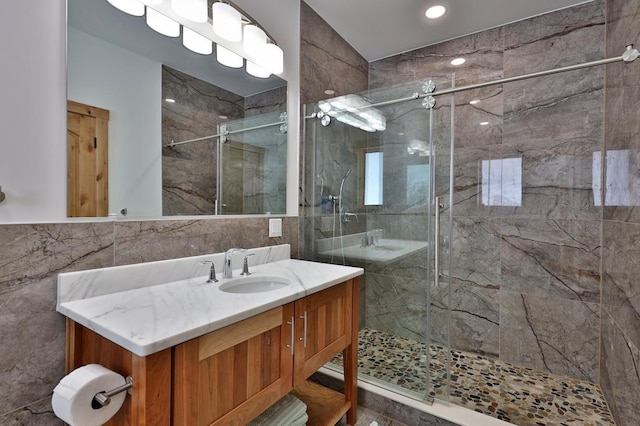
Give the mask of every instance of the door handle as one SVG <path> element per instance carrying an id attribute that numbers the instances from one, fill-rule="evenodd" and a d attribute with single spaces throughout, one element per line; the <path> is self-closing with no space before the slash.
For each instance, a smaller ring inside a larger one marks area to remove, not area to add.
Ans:
<path id="1" fill-rule="evenodd" d="M 290 348 L 292 356 L 294 353 L 295 332 L 295 327 L 294 316 L 292 316 L 290 321 L 288 321 L 285 323 L 291 326 L 291 337 L 290 341 L 291 343 L 286 345 L 287 348 Z"/>
<path id="2" fill-rule="evenodd" d="M 303 319 L 304 323 L 304 332 L 303 337 L 299 338 L 300 341 L 303 341 L 305 349 L 307 346 L 307 311 L 305 311 L 303 316 L 300 316 L 300 319 Z"/>

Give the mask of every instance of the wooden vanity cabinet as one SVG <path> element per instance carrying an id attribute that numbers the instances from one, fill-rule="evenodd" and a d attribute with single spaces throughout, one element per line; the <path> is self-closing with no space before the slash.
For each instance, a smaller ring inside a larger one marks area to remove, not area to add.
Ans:
<path id="1" fill-rule="evenodd" d="M 97 362 L 122 374 L 131 374 L 134 381 L 133 395 L 108 425 L 174 425 L 178 426 L 223 425 L 245 425 L 280 398 L 290 392 L 308 404 L 309 426 L 333 426 L 346 412 L 348 424 L 355 424 L 357 404 L 357 349 L 358 287 L 356 278 L 204 335 L 147 357 L 138 357 L 70 320 L 67 337 L 67 371 L 88 363 Z M 344 359 L 345 393 L 339 393 L 305 380 L 342 350 Z M 101 355 L 102 349 L 109 347 L 108 356 Z"/>
<path id="2" fill-rule="evenodd" d="M 176 346 L 174 350 L 173 368 L 174 374 L 173 394 L 174 426 L 212 425 L 245 425 L 268 407 L 277 401 L 291 389 L 292 373 L 291 352 L 285 345 L 291 341 L 291 327 L 283 319 L 293 316 L 293 304 L 287 304 Z"/>

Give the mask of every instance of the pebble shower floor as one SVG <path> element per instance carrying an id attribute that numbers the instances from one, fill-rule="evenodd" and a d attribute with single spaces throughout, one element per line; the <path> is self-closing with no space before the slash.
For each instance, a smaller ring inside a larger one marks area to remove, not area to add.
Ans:
<path id="1" fill-rule="evenodd" d="M 615 425 L 599 385 L 550 373 L 512 365 L 508 363 L 467 352 L 451 350 L 451 403 L 456 404 L 517 425 L 574 425 Z M 413 392 L 426 392 L 425 370 L 427 361 L 425 344 L 372 329 L 366 328 L 359 332 L 359 375 L 364 375 L 396 385 Z M 436 396 L 446 377 L 446 353 L 443 347 L 431 345 L 429 349 L 431 358 L 432 396 Z M 342 362 L 339 356 L 333 361 L 340 366 Z"/>

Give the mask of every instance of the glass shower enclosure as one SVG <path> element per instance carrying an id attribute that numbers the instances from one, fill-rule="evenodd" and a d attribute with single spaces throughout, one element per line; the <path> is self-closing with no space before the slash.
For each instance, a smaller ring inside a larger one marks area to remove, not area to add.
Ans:
<path id="1" fill-rule="evenodd" d="M 451 239 L 451 169 L 453 146 L 452 106 L 450 98 L 442 97 L 434 106 L 419 94 L 434 89 L 425 82 L 435 83 L 439 89 L 451 87 L 451 77 L 447 76 L 328 99 L 304 106 L 305 180 L 303 252 L 305 259 L 363 267 L 366 273 L 360 278 L 359 379 L 421 401 L 441 400 L 448 401 L 450 392 L 449 308 L 450 290 L 448 275 L 451 265 L 449 246 Z M 341 360 L 338 356 L 327 368 L 341 370 Z"/>

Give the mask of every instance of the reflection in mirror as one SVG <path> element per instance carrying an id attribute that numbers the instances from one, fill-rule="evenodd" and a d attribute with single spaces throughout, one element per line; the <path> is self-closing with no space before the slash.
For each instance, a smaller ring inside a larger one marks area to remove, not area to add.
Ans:
<path id="1" fill-rule="evenodd" d="M 285 213 L 286 168 L 282 166 L 286 161 L 286 119 L 285 110 L 286 88 L 278 88 L 252 96 L 243 97 L 192 77 L 168 67 L 163 67 L 163 103 L 162 114 L 163 134 L 162 169 L 163 181 L 162 185 L 163 215 Z"/>
<path id="2" fill-rule="evenodd" d="M 284 202 L 280 208 L 278 197 L 284 197 L 284 182 L 268 181 L 267 177 L 286 173 L 283 160 L 273 166 L 271 161 L 286 152 L 286 134 L 278 133 L 282 113 L 286 112 L 286 81 L 274 76 L 264 79 L 253 78 L 242 69 L 231 69 L 216 63 L 215 55 L 199 55 L 183 47 L 180 38 L 165 37 L 151 30 L 145 23 L 145 18 L 127 15 L 110 6 L 106 0 L 68 0 L 68 99 L 108 112 L 108 174 L 108 213 L 138 218 L 180 214 L 234 214 L 285 213 Z M 224 201 L 217 200 L 224 181 L 218 166 L 225 157 L 218 155 L 218 138 L 208 138 L 198 142 L 169 147 L 169 143 L 216 135 L 220 126 L 245 119 L 257 120 L 264 113 L 262 120 L 272 122 L 273 128 L 248 132 L 252 136 L 239 141 L 242 155 L 229 156 L 239 164 L 252 159 L 257 162 L 238 168 L 230 180 L 241 184 L 230 185 L 226 192 L 230 197 L 235 190 L 242 191 L 243 202 L 224 209 Z M 261 169 L 264 178 L 250 182 L 238 181 L 238 176 L 256 176 Z M 248 202 L 269 194 L 260 202 Z"/>
<path id="3" fill-rule="evenodd" d="M 593 152 L 592 157 L 593 176 L 592 183 L 593 189 L 594 205 L 598 206 L 602 205 L 602 170 L 603 160 L 606 161 L 605 173 L 604 206 L 623 206 L 632 207 L 640 205 L 640 174 L 638 164 L 640 164 L 640 152 L 633 150 L 607 150 L 604 160 L 602 151 L 597 151 Z"/>
<path id="4" fill-rule="evenodd" d="M 486 160 L 482 160 L 482 184 L 481 188 L 482 194 L 482 204 L 486 206 L 521 206 L 522 202 L 522 157 L 510 158 Z"/>

